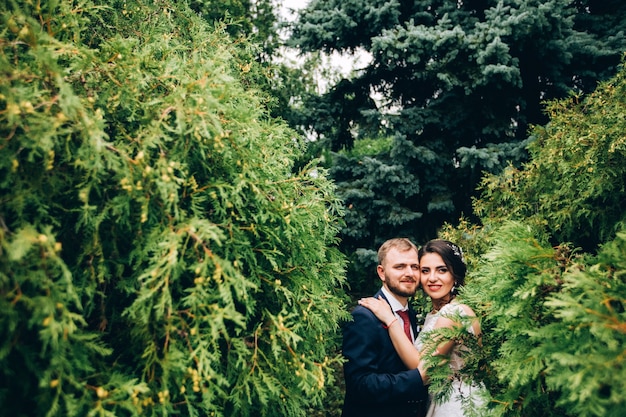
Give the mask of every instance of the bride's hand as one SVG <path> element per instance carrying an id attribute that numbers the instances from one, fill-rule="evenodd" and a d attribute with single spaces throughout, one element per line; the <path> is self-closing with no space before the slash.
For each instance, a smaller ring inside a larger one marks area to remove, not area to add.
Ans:
<path id="1" fill-rule="evenodd" d="M 361 298 L 358 303 L 372 311 L 380 321 L 387 325 L 395 319 L 395 316 L 390 307 L 388 303 L 382 298 L 367 297 L 365 298 Z"/>

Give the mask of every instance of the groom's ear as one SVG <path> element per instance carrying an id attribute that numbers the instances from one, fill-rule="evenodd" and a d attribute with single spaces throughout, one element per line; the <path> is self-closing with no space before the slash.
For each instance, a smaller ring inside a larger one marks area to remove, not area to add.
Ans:
<path id="1" fill-rule="evenodd" d="M 377 267 L 377 273 L 382 282 L 385 282 L 385 277 L 384 268 L 383 266 L 379 264 Z"/>

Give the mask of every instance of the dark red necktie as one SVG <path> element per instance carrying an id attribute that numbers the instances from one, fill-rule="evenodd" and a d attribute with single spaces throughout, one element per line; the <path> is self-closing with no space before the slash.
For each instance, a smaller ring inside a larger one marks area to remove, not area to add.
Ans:
<path id="1" fill-rule="evenodd" d="M 412 341 L 410 326 L 411 326 L 410 321 L 408 310 L 399 310 L 395 312 L 402 318 L 404 325 L 404 331 L 408 338 Z"/>

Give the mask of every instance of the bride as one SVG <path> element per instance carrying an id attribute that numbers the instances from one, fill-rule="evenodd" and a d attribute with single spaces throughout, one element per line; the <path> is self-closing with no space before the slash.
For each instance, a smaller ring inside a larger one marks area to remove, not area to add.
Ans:
<path id="1" fill-rule="evenodd" d="M 414 344 L 406 336 L 401 326 L 397 324 L 397 317 L 385 300 L 371 297 L 360 299 L 359 303 L 372 311 L 388 330 L 394 346 L 405 365 L 411 369 L 417 368 L 426 381 L 426 366 L 421 359 L 427 350 L 427 346 L 434 343 L 427 338 L 437 329 L 448 328 L 452 329 L 460 327 L 480 340 L 481 328 L 474 312 L 469 306 L 459 303 L 456 299 L 458 288 L 464 285 L 466 270 L 466 266 L 462 250 L 458 245 L 446 240 L 436 239 L 428 242 L 420 249 L 418 254 L 421 274 L 420 283 L 423 290 L 431 299 L 433 309 L 426 317 L 423 327 Z M 480 393 L 485 389 L 475 383 L 455 378 L 451 383 L 451 393 L 444 402 L 433 401 L 431 396 L 431 402 L 427 417 L 462 417 L 468 415 L 464 410 L 470 404 L 474 410 L 484 407 Z M 434 337 L 442 339 L 435 347 L 433 355 L 446 355 L 449 359 L 449 366 L 454 371 L 459 371 L 465 365 L 461 355 L 466 347 L 451 339 L 444 340 L 435 332 Z"/>

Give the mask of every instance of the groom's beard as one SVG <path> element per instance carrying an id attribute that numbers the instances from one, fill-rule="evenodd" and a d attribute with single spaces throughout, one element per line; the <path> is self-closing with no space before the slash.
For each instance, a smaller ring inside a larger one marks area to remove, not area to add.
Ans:
<path id="1" fill-rule="evenodd" d="M 417 290 L 417 286 L 416 284 L 415 290 L 411 291 L 410 290 L 406 290 L 402 288 L 394 282 L 393 283 L 390 279 L 386 278 L 387 287 L 389 291 L 398 296 L 403 297 L 409 298 L 414 296 Z"/>

